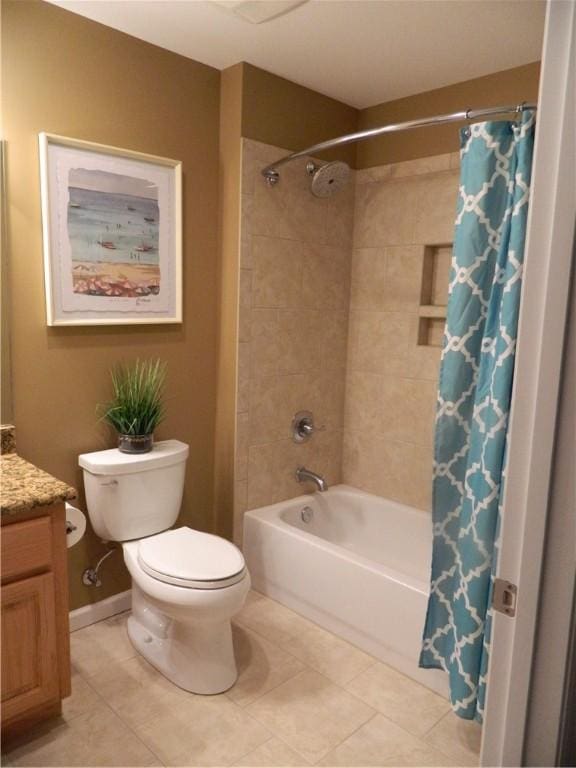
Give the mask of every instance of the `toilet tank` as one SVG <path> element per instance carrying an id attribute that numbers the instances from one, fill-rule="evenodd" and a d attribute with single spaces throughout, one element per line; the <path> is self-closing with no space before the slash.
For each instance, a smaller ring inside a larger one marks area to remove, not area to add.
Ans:
<path id="1" fill-rule="evenodd" d="M 106 541 L 124 541 L 146 537 L 170 528 L 176 521 L 182 501 L 188 446 L 176 439 L 154 443 L 152 451 L 144 454 L 127 454 L 114 449 L 79 455 L 79 465 L 83 468 L 84 483 L 88 514 L 93 528 L 97 535 Z"/>

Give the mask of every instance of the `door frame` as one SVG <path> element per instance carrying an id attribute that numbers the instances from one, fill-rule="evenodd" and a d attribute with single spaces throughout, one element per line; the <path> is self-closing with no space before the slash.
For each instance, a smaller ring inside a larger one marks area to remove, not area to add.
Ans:
<path id="1" fill-rule="evenodd" d="M 480 765 L 522 765 L 538 606 L 543 550 L 545 537 L 570 281 L 576 200 L 574 80 L 576 40 L 576 3 L 549 0 L 547 8 L 538 110 L 531 206 L 528 223 L 522 301 L 520 312 L 513 400 L 509 431 L 509 450 L 497 575 L 519 585 L 515 619 L 495 612 Z"/>

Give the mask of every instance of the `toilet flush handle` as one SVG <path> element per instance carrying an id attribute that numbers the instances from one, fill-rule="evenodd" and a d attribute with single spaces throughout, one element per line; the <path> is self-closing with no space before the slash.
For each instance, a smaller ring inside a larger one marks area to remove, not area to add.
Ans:
<path id="1" fill-rule="evenodd" d="M 112 479 L 110 480 L 105 482 L 101 482 L 100 485 L 103 486 L 111 486 L 118 485 L 118 481 L 116 479 Z"/>

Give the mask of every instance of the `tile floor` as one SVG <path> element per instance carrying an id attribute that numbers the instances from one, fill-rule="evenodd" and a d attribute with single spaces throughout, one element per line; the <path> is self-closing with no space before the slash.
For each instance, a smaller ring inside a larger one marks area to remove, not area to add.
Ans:
<path id="1" fill-rule="evenodd" d="M 235 686 L 224 694 L 207 698 L 183 692 L 160 675 L 135 652 L 127 638 L 124 613 L 71 634 L 73 672 L 73 695 L 64 702 L 62 717 L 29 733 L 26 743 L 14 748 L 3 757 L 6 766 L 467 766 L 477 765 L 481 729 L 454 716 L 445 700 L 363 652 L 266 597 L 252 592 L 242 612 L 236 617 L 234 629 L 239 678 Z"/>

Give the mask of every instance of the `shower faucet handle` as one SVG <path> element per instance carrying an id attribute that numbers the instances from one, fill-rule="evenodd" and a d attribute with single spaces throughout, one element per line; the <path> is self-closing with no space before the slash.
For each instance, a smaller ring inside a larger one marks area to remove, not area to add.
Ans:
<path id="1" fill-rule="evenodd" d="M 314 423 L 314 418 L 312 412 L 308 411 L 299 411 L 294 415 L 291 426 L 292 432 L 292 437 L 294 442 L 301 443 L 310 439 L 315 432 L 321 431 L 325 431 L 325 426 L 316 426 Z"/>

